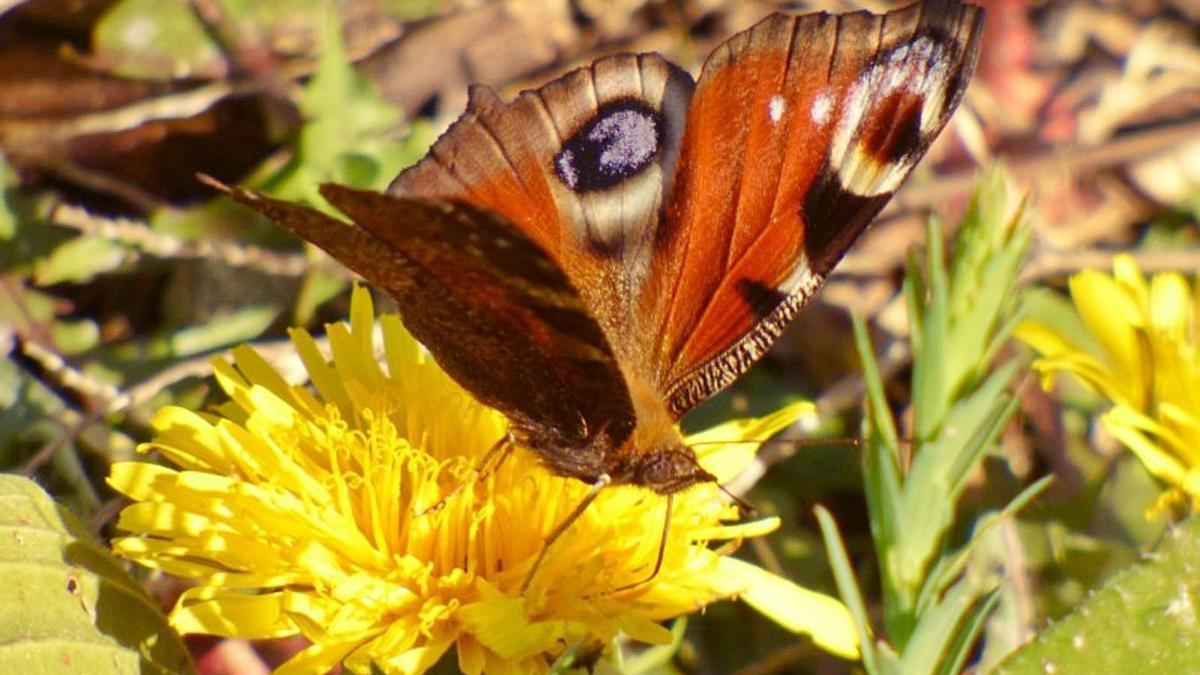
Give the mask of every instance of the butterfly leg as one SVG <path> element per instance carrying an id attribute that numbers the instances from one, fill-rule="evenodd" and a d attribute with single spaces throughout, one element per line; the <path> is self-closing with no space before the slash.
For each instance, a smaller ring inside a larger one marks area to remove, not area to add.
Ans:
<path id="1" fill-rule="evenodd" d="M 603 474 L 590 486 L 588 491 L 580 502 L 570 514 L 554 528 L 544 541 L 538 556 L 522 583 L 520 590 L 522 594 L 526 592 L 547 554 L 550 548 L 585 511 L 596 498 L 602 489 L 610 483 L 612 478 L 607 474 Z"/>
<path id="2" fill-rule="evenodd" d="M 448 501 L 458 495 L 468 485 L 482 480 L 498 469 L 516 446 L 514 437 L 511 432 L 506 432 L 488 451 L 473 469 L 471 479 L 460 482 L 448 493 L 429 506 L 419 509 L 414 509 L 414 515 L 420 517 L 443 508 Z"/>
<path id="3" fill-rule="evenodd" d="M 673 493 L 668 493 L 666 501 L 664 520 L 656 559 L 654 567 L 650 575 L 639 581 L 624 585 L 611 590 L 606 594 L 616 594 L 634 588 L 641 586 L 653 580 L 660 571 L 665 557 L 665 549 L 667 545 L 672 512 L 673 508 Z"/>

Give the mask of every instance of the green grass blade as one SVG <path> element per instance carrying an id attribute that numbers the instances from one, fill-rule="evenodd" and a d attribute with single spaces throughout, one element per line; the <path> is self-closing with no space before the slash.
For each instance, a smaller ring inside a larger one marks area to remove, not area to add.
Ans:
<path id="1" fill-rule="evenodd" d="M 900 446 L 897 432 L 883 388 L 883 384 L 865 323 L 861 317 L 854 315 L 852 318 L 855 342 L 863 370 L 863 376 L 869 408 L 869 419 L 896 462 L 900 464 Z"/>
<path id="2" fill-rule="evenodd" d="M 971 655 L 973 648 L 984 628 L 988 617 L 999 602 L 1000 595 L 998 590 L 993 590 L 980 601 L 975 603 L 970 614 L 956 633 L 956 637 L 953 643 L 948 646 L 940 668 L 936 671 L 936 675 L 958 675 L 963 672 L 966 661 Z"/>
<path id="3" fill-rule="evenodd" d="M 835 521 L 830 513 L 820 505 L 814 509 L 822 533 L 831 569 L 842 600 L 851 613 L 859 639 L 859 645 L 863 666 L 870 675 L 882 675 L 877 664 L 874 641 L 870 627 L 865 603 L 861 594 L 857 579 L 852 567 Z"/>

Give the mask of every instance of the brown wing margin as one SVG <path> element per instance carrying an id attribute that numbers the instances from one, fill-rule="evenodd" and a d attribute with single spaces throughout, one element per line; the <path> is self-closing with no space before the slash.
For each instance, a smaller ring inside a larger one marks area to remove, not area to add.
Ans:
<path id="1" fill-rule="evenodd" d="M 539 433 L 555 432 L 564 447 L 582 447 L 602 432 L 617 444 L 633 430 L 634 414 L 624 382 L 605 337 L 562 272 L 545 253 L 498 214 L 462 202 L 408 199 L 332 185 L 322 186 L 322 194 L 359 225 L 351 227 L 311 208 L 217 185 L 230 196 L 312 242 L 396 300 L 406 327 L 431 353 L 449 375 L 482 402 L 501 411 L 519 426 Z"/>
<path id="2" fill-rule="evenodd" d="M 931 0 L 881 15 L 859 12 L 843 15 L 772 16 L 731 39 L 709 57 L 693 96 L 666 222 L 660 229 L 651 281 L 641 299 L 649 323 L 642 329 L 658 336 L 659 386 L 677 417 L 730 383 L 762 356 L 869 222 L 874 218 L 950 117 L 962 97 L 977 57 L 983 10 L 954 0 Z"/>

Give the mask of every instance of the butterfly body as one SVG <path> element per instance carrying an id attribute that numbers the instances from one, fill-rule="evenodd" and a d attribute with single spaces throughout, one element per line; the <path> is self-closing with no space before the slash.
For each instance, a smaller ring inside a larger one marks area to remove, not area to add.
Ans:
<path id="1" fill-rule="evenodd" d="M 395 298 L 407 326 L 452 377 L 482 401 L 509 416 L 517 443 L 539 454 L 552 471 L 584 481 L 639 485 L 667 494 L 714 478 L 700 467 L 675 426 L 684 413 L 730 383 L 762 356 L 922 156 L 961 98 L 976 58 L 982 15 L 978 8 L 951 0 L 932 0 L 884 14 L 772 15 L 715 49 L 697 80 L 656 54 L 610 56 L 505 102 L 485 87 L 472 87 L 467 109 L 420 162 L 401 174 L 384 194 L 327 184 L 321 193 L 355 224 L 352 228 L 311 209 L 239 190 L 232 195 L 302 235 Z"/>

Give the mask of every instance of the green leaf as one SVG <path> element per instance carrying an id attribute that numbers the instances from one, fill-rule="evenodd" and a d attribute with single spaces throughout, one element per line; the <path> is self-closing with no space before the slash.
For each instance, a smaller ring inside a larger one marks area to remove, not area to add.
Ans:
<path id="1" fill-rule="evenodd" d="M 999 601 L 1000 595 L 998 591 L 993 591 L 981 601 L 974 603 L 970 613 L 955 632 L 955 638 L 953 642 L 945 646 L 943 650 L 944 657 L 936 674 L 941 675 L 958 675 L 964 672 L 964 664 L 971 655 L 972 648 L 983 631 L 986 621 Z"/>
<path id="2" fill-rule="evenodd" d="M 155 603 L 124 570 L 121 564 L 93 539 L 77 521 L 30 480 L 18 476 L 0 475 L 0 536 L 6 544 L 0 548 L 0 585 L 4 590 L 4 601 L 0 603 L 0 673 L 76 672 L 81 673 L 168 673 L 193 672 L 186 649 L 171 629 Z"/>
<path id="3" fill-rule="evenodd" d="M 1200 587 L 1196 564 L 1200 559 L 1200 518 L 1194 517 L 1168 533 L 1149 562 L 1131 567 L 1114 577 L 1073 613 L 1041 633 L 1038 638 L 1009 657 L 994 672 L 1006 675 L 1041 675 L 1048 672 L 1071 673 L 1195 673 L 1200 639 Z"/>
<path id="4" fill-rule="evenodd" d="M 100 341 L 100 331 L 96 322 L 90 318 L 71 321 L 64 320 L 54 322 L 52 335 L 54 343 L 64 355 L 74 355 L 83 353 L 97 346 Z"/>
<path id="5" fill-rule="evenodd" d="M 18 211 L 14 189 L 17 183 L 17 179 L 15 173 L 0 154 L 0 241 L 11 239 L 15 235 L 17 227 Z"/>
<path id="6" fill-rule="evenodd" d="M 377 0 L 381 6 L 391 14 L 405 21 L 414 21 L 425 18 L 444 10 L 451 4 L 446 0 Z"/>
<path id="7" fill-rule="evenodd" d="M 39 285 L 46 286 L 66 282 L 82 282 L 87 281 L 100 274 L 114 270 L 126 260 L 129 254 L 124 246 L 109 239 L 90 236 L 80 236 L 69 240 L 59 246 L 43 261 L 36 266 L 36 280 Z"/>
<path id="8" fill-rule="evenodd" d="M 959 233 L 951 262 L 944 261 L 941 228 L 936 218 L 926 221 L 927 253 L 909 256 L 903 293 L 911 321 L 913 437 L 911 453 L 902 452 L 862 321 L 855 321 L 855 337 L 863 364 L 868 399 L 863 479 L 880 571 L 883 621 L 888 639 L 872 645 L 873 664 L 863 663 L 870 673 L 930 674 L 956 672 L 968 657 L 998 596 L 988 596 L 987 588 L 964 573 L 977 540 L 988 528 L 980 526 L 965 544 L 951 549 L 948 533 L 966 531 L 970 523 L 958 522 L 958 502 L 969 476 L 975 471 L 1016 409 L 1016 400 L 1008 391 L 1022 364 L 1013 359 L 985 378 L 1014 324 L 1015 287 L 1029 241 L 1029 229 L 1020 215 L 1006 219 L 1007 202 L 999 172 L 992 172 L 981 180 Z M 848 605 L 848 561 L 841 572 L 833 550 L 829 551 L 838 585 Z M 835 528 L 821 520 L 828 546 L 834 546 Z M 1011 508 L 1025 504 L 1035 490 L 1017 498 Z"/>
<path id="9" fill-rule="evenodd" d="M 237 343 L 248 341 L 261 335 L 273 322 L 279 313 L 278 309 L 269 305 L 256 305 L 242 308 L 220 317 L 215 317 L 201 324 L 181 329 L 171 337 L 169 348 L 172 355 L 179 357 L 189 356 Z"/>
<path id="10" fill-rule="evenodd" d="M 340 294 L 349 286 L 350 282 L 347 278 L 323 273 L 317 269 L 305 276 L 293 310 L 293 325 L 306 326 L 314 319 L 318 307 L 327 301 Z"/>
<path id="11" fill-rule="evenodd" d="M 958 628 L 966 622 L 966 618 L 977 604 L 980 592 L 976 586 L 978 582 L 964 577 L 951 587 L 941 600 L 922 615 L 916 628 L 911 634 L 908 641 L 901 646 L 903 670 L 907 675 L 929 675 L 939 671 L 938 666 L 946 662 L 952 644 L 958 641 Z"/>
<path id="12" fill-rule="evenodd" d="M 131 78 L 169 79 L 219 64 L 223 58 L 219 46 L 209 37 L 189 3 L 154 0 L 122 0 L 111 7 L 98 21 L 93 32 L 93 50 L 109 67 L 113 74 Z"/>
<path id="13" fill-rule="evenodd" d="M 379 96 L 370 80 L 356 70 L 345 52 L 341 23 L 331 16 L 320 22 L 321 53 L 313 76 L 305 88 L 299 105 L 306 120 L 298 139 L 296 151 L 292 161 L 277 172 L 265 178 L 256 186 L 281 199 L 306 202 L 333 214 L 331 208 L 317 190 L 319 184 L 330 181 L 370 189 L 384 189 L 399 170 L 418 159 L 426 144 L 422 135 L 416 151 L 395 132 L 402 127 L 403 115 L 399 109 Z M 324 12 L 333 12 L 327 5 Z"/>
<path id="14" fill-rule="evenodd" d="M 1015 399 L 1005 394 L 1005 389 L 1017 372 L 1018 363 L 1011 362 L 1004 365 L 985 382 L 984 386 L 956 403 L 948 412 L 937 437 L 921 445 L 904 488 L 903 511 L 909 519 L 908 536 L 896 547 L 897 573 L 901 582 L 916 590 L 927 571 L 928 562 L 937 552 L 944 535 L 953 522 L 958 498 L 966 479 L 1014 410 Z"/>
<path id="15" fill-rule="evenodd" d="M 1048 489 L 1053 481 L 1053 476 L 1045 476 L 1023 490 L 998 512 L 982 515 L 976 522 L 970 539 L 964 546 L 950 554 L 943 556 L 928 573 L 915 609 L 919 613 L 924 612 L 926 607 L 933 605 L 937 597 L 961 575 L 979 545 L 999 523 L 1008 518 L 1012 518 L 1034 499 Z"/>
<path id="16" fill-rule="evenodd" d="M 870 446 L 865 456 L 864 481 L 866 488 L 872 533 L 880 559 L 880 568 L 884 599 L 884 621 L 890 635 L 906 635 L 912 628 L 912 613 L 914 589 L 902 583 L 896 552 L 898 543 L 908 540 L 908 522 L 903 506 L 901 480 L 898 469 L 884 453 Z"/>
<path id="17" fill-rule="evenodd" d="M 863 369 L 863 378 L 867 393 L 867 400 L 870 407 L 870 421 L 896 462 L 900 463 L 899 443 L 898 436 L 883 389 L 883 384 L 865 323 L 859 315 L 852 316 L 856 347 Z"/>
<path id="18" fill-rule="evenodd" d="M 0 294 L 0 322 L 26 334 L 38 334 L 50 326 L 54 349 L 64 354 L 71 355 L 82 353 L 96 346 L 99 340 L 99 328 L 94 319 L 58 320 L 56 315 L 62 308 L 61 303 L 52 296 L 27 286 L 14 286 L 8 293 Z"/>
<path id="19" fill-rule="evenodd" d="M 928 297 L 924 299 L 923 310 L 918 312 L 922 327 L 921 350 L 914 353 L 914 363 L 912 380 L 914 417 L 914 443 L 920 443 L 933 437 L 939 424 L 943 423 L 950 400 L 946 386 L 947 372 L 952 365 L 947 363 L 946 357 L 950 335 L 950 309 L 948 303 L 948 282 L 944 268 L 941 229 L 937 220 L 931 218 L 926 221 L 927 259 L 927 287 Z"/>
<path id="20" fill-rule="evenodd" d="M 200 20 L 190 3 L 155 0 L 121 0 L 110 8 L 97 23 L 92 35 L 93 53 L 115 74 L 131 78 L 166 80 L 200 76 L 214 77 L 222 73 L 226 65 L 222 45 Z M 317 9 L 332 3 L 315 0 L 220 0 L 218 5 L 231 37 L 239 42 L 232 47 L 244 47 L 255 42 L 269 46 L 273 41 L 301 43 L 315 30 L 322 14 Z M 335 17 L 331 23 L 342 25 Z"/>
<path id="21" fill-rule="evenodd" d="M 984 271 L 995 251 L 1003 247 L 1009 233 L 1003 223 L 1008 200 L 1002 173 L 995 169 L 984 172 L 977 183 L 954 240 L 954 255 L 950 275 L 953 282 L 950 300 L 951 309 L 957 316 L 975 304 L 974 298 L 983 287 L 983 283 L 990 275 Z"/>
<path id="22" fill-rule="evenodd" d="M 971 386 L 989 366 L 1000 345 L 1007 340 L 1007 332 L 996 327 L 1004 322 L 1015 299 L 1016 281 L 1031 240 L 1030 228 L 1025 227 L 1023 208 L 1006 218 L 1009 202 L 1002 174 L 997 168 L 984 173 L 979 181 L 955 238 L 954 253 L 951 261 L 945 307 L 948 331 L 943 352 L 938 352 L 938 367 L 942 372 L 942 396 L 951 401 L 962 388 Z M 931 267 L 931 275 L 937 271 Z"/>
<path id="23" fill-rule="evenodd" d="M 902 291 L 904 295 L 909 326 L 909 337 L 911 352 L 915 354 L 923 352 L 924 320 L 922 310 L 927 291 L 920 269 L 920 262 L 915 250 L 910 248 L 906 256 L 905 267 L 905 277 L 902 283 Z"/>

